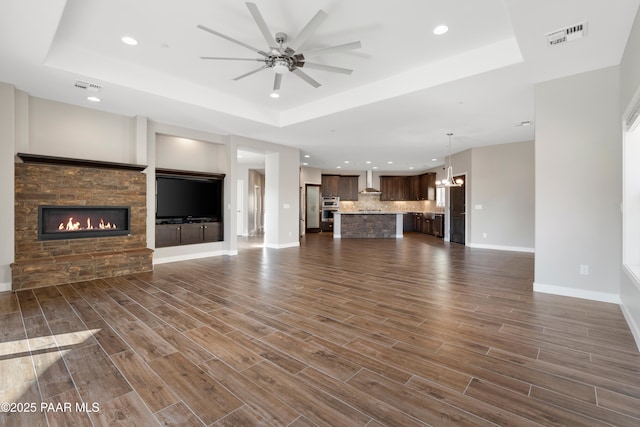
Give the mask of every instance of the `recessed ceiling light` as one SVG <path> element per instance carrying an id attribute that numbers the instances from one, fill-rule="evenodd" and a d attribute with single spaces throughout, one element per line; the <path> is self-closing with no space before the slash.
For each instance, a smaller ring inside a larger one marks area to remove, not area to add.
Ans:
<path id="1" fill-rule="evenodd" d="M 91 96 L 87 97 L 87 100 L 93 102 L 100 102 L 101 100 L 101 99 L 95 96 Z"/>
<path id="2" fill-rule="evenodd" d="M 374 165 L 373 169 L 377 169 L 379 167 L 375 166 Z"/>
<path id="3" fill-rule="evenodd" d="M 343 162 L 346 164 L 349 164 L 349 161 L 347 160 Z"/>
<path id="4" fill-rule="evenodd" d="M 128 36 L 125 36 L 121 38 L 121 41 L 126 44 L 132 46 L 136 46 L 138 43 L 138 41 L 132 37 Z"/>
<path id="5" fill-rule="evenodd" d="M 393 164 L 393 162 L 392 161 L 388 161 L 387 164 Z"/>
<path id="6" fill-rule="evenodd" d="M 435 161 L 434 162 L 438 160 L 437 158 L 432 158 L 431 161 Z"/>
<path id="7" fill-rule="evenodd" d="M 305 154 L 304 156 L 305 158 L 309 158 L 312 157 L 308 154 Z"/>
<path id="8" fill-rule="evenodd" d="M 437 35 L 442 35 L 448 32 L 448 26 L 444 25 L 440 25 L 436 27 L 435 27 L 433 31 L 434 34 Z"/>
<path id="9" fill-rule="evenodd" d="M 280 96 L 278 91 L 273 91 L 270 95 L 271 98 L 279 98 Z"/>
<path id="10" fill-rule="evenodd" d="M 366 161 L 366 164 L 371 164 L 371 161 Z"/>
<path id="11" fill-rule="evenodd" d="M 410 166 L 409 169 L 412 170 L 415 168 L 412 166 Z"/>
<path id="12" fill-rule="evenodd" d="M 304 161 L 303 166 L 308 166 L 308 164 L 309 163 L 305 162 Z"/>
<path id="13" fill-rule="evenodd" d="M 337 169 L 341 169 L 341 166 L 337 166 Z"/>

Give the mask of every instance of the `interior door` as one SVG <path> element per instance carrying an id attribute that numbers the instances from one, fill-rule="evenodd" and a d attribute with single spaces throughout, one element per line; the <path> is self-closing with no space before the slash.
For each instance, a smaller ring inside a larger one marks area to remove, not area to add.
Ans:
<path id="1" fill-rule="evenodd" d="M 262 200 L 262 190 L 260 186 L 254 184 L 254 230 L 259 234 L 263 232 L 263 221 Z"/>
<path id="2" fill-rule="evenodd" d="M 463 179 L 463 184 L 459 187 L 449 187 L 450 193 L 450 227 L 449 234 L 450 242 L 465 244 L 465 229 L 466 207 L 465 201 L 466 189 L 465 191 L 466 181 L 465 176 L 458 176 L 453 179 Z"/>
<path id="3" fill-rule="evenodd" d="M 320 232 L 321 208 L 321 186 L 313 184 L 306 184 L 306 207 L 305 212 L 306 222 L 306 232 Z"/>
<path id="4" fill-rule="evenodd" d="M 237 207 L 237 235 L 240 236 L 244 235 L 244 197 L 245 193 L 244 180 L 237 180 L 237 199 L 236 203 Z"/>

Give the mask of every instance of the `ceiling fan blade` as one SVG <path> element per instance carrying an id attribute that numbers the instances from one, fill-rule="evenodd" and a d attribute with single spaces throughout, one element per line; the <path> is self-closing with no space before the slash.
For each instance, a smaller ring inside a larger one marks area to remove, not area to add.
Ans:
<path id="1" fill-rule="evenodd" d="M 246 5 L 251 13 L 263 36 L 267 43 L 270 48 L 276 48 L 278 45 L 273 37 L 256 4 L 254 3 L 247 2 Z"/>
<path id="2" fill-rule="evenodd" d="M 275 73 L 275 76 L 273 90 L 274 92 L 279 90 L 281 86 L 282 76 L 283 75 L 279 73 Z"/>
<path id="3" fill-rule="evenodd" d="M 315 32 L 317 28 L 327 17 L 327 13 L 320 9 L 301 31 L 289 44 L 289 48 L 293 50 L 294 52 L 298 50 L 309 37 Z"/>
<path id="4" fill-rule="evenodd" d="M 315 69 L 323 71 L 331 72 L 349 75 L 353 72 L 353 70 L 340 67 L 331 66 L 320 64 L 307 62 L 303 62 L 298 65 L 300 67 Z"/>
<path id="5" fill-rule="evenodd" d="M 302 56 L 305 58 L 309 58 L 330 53 L 338 53 L 350 50 L 361 48 L 361 41 L 356 41 L 358 42 L 354 42 L 343 44 L 325 48 L 321 48 L 306 52 L 302 52 Z"/>
<path id="6" fill-rule="evenodd" d="M 233 79 L 235 81 L 239 80 L 246 77 L 258 72 L 266 68 L 268 68 L 268 65 L 265 65 L 261 67 L 239 76 Z"/>
<path id="7" fill-rule="evenodd" d="M 201 59 L 212 60 L 229 60 L 250 61 L 254 61 L 263 62 L 266 60 L 262 58 L 242 58 L 222 57 L 208 57 L 202 56 Z"/>
<path id="8" fill-rule="evenodd" d="M 202 25 L 197 25 L 197 28 L 210 33 L 227 40 L 242 46 L 251 50 L 263 56 L 269 56 L 265 52 L 258 49 L 254 47 L 232 38 Z"/>
<path id="9" fill-rule="evenodd" d="M 320 87 L 322 85 L 316 81 L 307 74 L 298 68 L 294 68 L 291 72 L 305 81 L 316 88 Z"/>

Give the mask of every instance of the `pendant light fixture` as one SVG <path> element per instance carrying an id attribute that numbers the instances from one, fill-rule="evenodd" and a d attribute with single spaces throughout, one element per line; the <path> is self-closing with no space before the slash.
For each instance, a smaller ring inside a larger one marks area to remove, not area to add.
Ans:
<path id="1" fill-rule="evenodd" d="M 447 168 L 447 174 L 445 179 L 441 180 L 439 186 L 442 187 L 459 187 L 463 185 L 464 181 L 460 178 L 454 179 L 453 169 L 452 165 L 451 144 L 451 138 L 453 135 L 453 133 L 447 133 L 449 141 L 449 154 L 448 158 L 449 160 L 449 164 Z"/>

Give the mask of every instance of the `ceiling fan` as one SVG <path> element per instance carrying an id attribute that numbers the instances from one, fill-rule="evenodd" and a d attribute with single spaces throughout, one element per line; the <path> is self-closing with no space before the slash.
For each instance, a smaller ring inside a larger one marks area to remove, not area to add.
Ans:
<path id="1" fill-rule="evenodd" d="M 269 49 L 263 50 L 259 49 L 228 36 L 202 25 L 197 25 L 198 28 L 251 50 L 262 56 L 257 58 L 205 57 L 200 59 L 213 60 L 227 60 L 256 61 L 265 63 L 261 67 L 232 79 L 237 81 L 265 69 L 272 69 L 275 73 L 275 77 L 272 96 L 280 90 L 283 73 L 290 72 L 316 88 L 322 85 L 302 70 L 302 68 L 312 69 L 349 75 L 354 71 L 350 69 L 309 62 L 306 59 L 321 55 L 346 51 L 361 48 L 361 43 L 359 41 L 323 48 L 303 52 L 299 51 L 301 47 L 327 17 L 327 13 L 322 10 L 318 11 L 294 39 L 290 40 L 287 34 L 282 32 L 277 32 L 274 38 L 255 3 L 247 2 L 247 6 L 266 42 Z"/>

